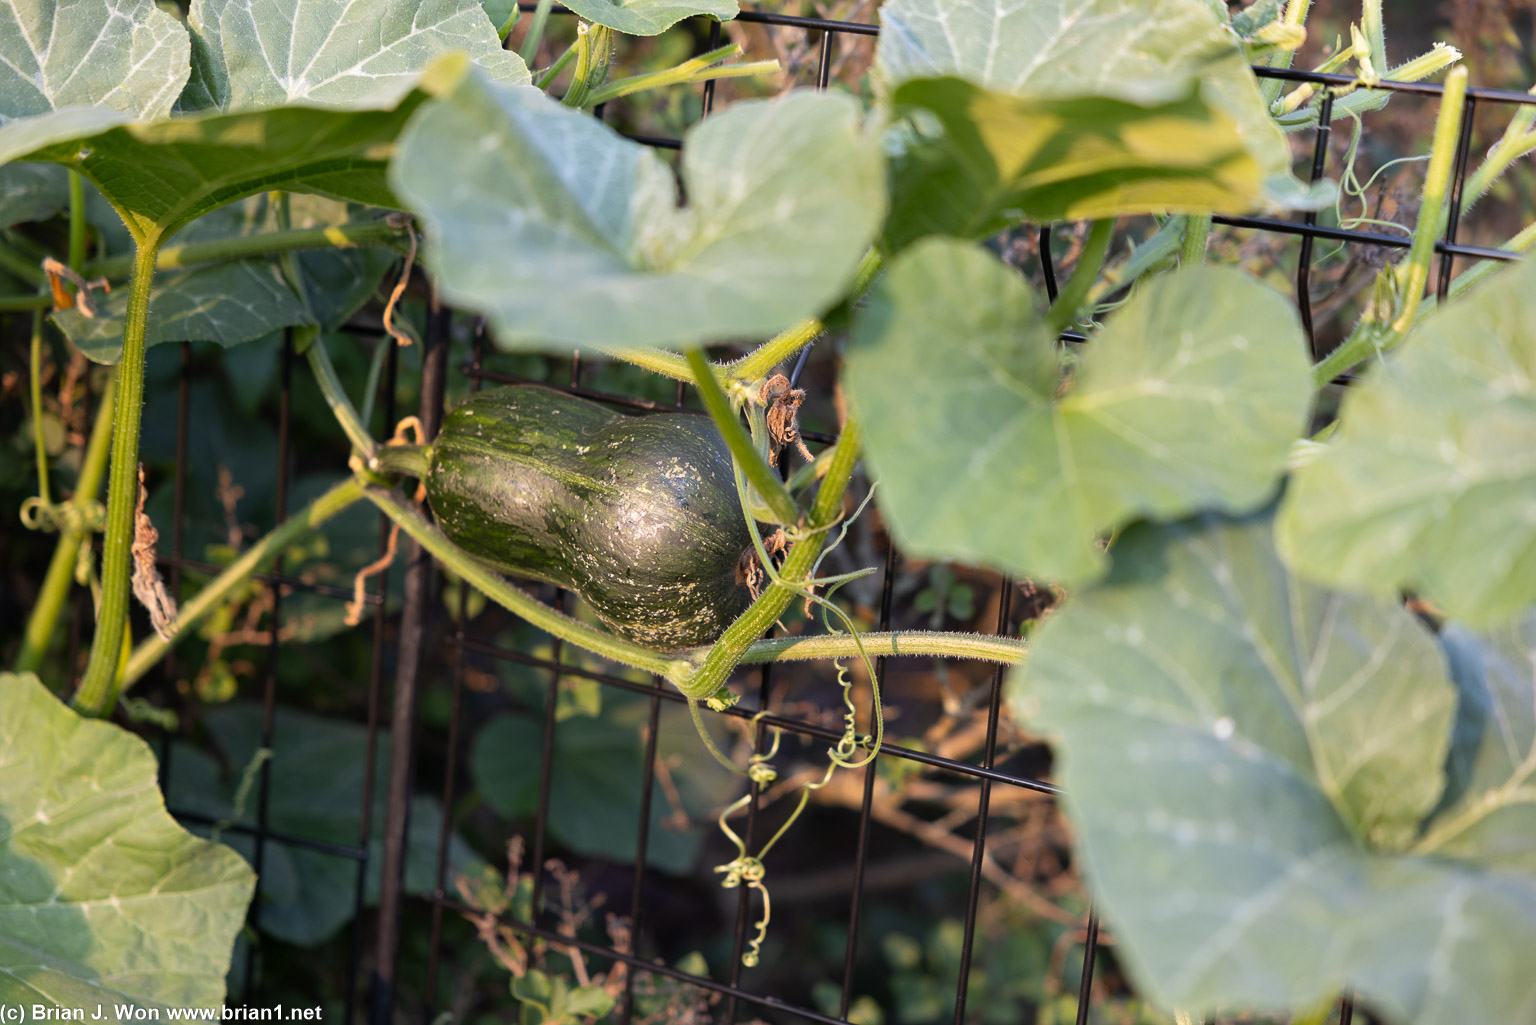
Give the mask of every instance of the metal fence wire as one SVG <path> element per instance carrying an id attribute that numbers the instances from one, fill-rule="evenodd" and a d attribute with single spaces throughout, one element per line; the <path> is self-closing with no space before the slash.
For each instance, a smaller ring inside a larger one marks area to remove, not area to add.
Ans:
<path id="1" fill-rule="evenodd" d="M 413 544 L 405 556 L 403 602 L 397 618 L 386 614 L 379 584 L 365 597 L 373 611 L 371 668 L 367 680 L 366 753 L 357 841 L 350 845 L 288 833 L 271 826 L 271 760 L 262 765 L 255 789 L 255 825 L 223 825 L 224 830 L 252 837 L 254 869 L 260 874 L 272 844 L 312 851 L 356 866 L 342 1019 L 350 1023 L 365 1015 L 373 1025 L 405 1020 L 433 1021 L 444 1008 L 398 1002 L 403 916 L 410 901 L 423 901 L 431 910 L 423 992 L 434 995 L 443 965 L 443 916 L 479 912 L 456 897 L 447 878 L 452 816 L 460 767 L 466 655 L 521 664 L 547 673 L 538 810 L 529 846 L 529 873 L 540 874 L 549 845 L 549 805 L 557 723 L 555 697 L 562 677 L 577 677 L 646 697 L 649 707 L 628 920 L 636 948 L 649 913 L 647 864 L 661 703 L 687 700 L 658 680 L 642 684 L 562 662 L 558 639 L 547 657 L 509 649 L 466 631 L 463 600 L 443 654 L 425 651 L 428 621 L 436 611 L 432 560 Z M 633 1017 L 635 972 L 652 973 L 721 996 L 711 1014 L 724 1025 L 764 1013 L 788 1020 L 847 1025 L 865 911 L 864 892 L 877 764 L 862 768 L 862 796 L 846 906 L 846 935 L 835 1015 L 752 990 L 742 979 L 741 956 L 750 926 L 749 892 L 743 887 L 735 916 L 731 965 L 727 981 L 704 978 L 608 945 L 569 937 L 536 916 L 530 921 L 500 917 L 514 933 L 630 967 L 619 1020 Z M 1056 794 L 1053 784 L 996 767 L 1003 669 L 990 676 L 983 754 L 978 764 L 888 742 L 877 757 L 976 782 L 977 807 L 953 1019 L 957 1025 L 980 1015 L 967 1004 L 994 786 Z M 445 813 L 436 845 L 436 889 L 423 897 L 408 896 L 404 884 L 419 700 L 427 686 L 447 686 L 450 706 L 442 798 Z M 1219 225 L 1301 237 L 1294 291 L 1309 338 L 1314 336 L 1309 274 L 1317 240 L 1392 250 L 1408 249 L 1410 239 L 1379 232 L 1323 227 L 1309 214 L 1297 219 L 1217 216 Z M 464 373 L 472 383 L 517 381 L 485 357 L 483 328 L 477 335 L 471 364 L 449 368 L 449 310 L 430 313 L 422 350 L 420 419 L 429 438 L 437 431 L 449 372 Z M 1509 252 L 1458 242 L 1460 202 L 1468 171 L 1475 110 L 1481 105 L 1536 104 L 1531 94 L 1473 88 L 1467 92 L 1448 225 L 1439 244 L 1438 294 L 1447 297 L 1456 258 L 1509 260 Z M 826 89 L 839 37 L 875 37 L 877 25 L 743 10 L 738 19 L 773 32 L 800 33 L 816 53 L 816 85 Z M 174 523 L 166 565 L 174 594 L 182 571 L 217 569 L 183 555 L 191 371 L 189 348 L 182 346 L 177 418 Z M 771 730 L 835 742 L 841 731 L 774 712 L 773 668 L 761 666 L 753 699 L 718 714 L 749 721 L 761 745 Z M 284 346 L 281 368 L 276 483 L 277 521 L 284 520 L 289 488 L 289 429 L 295 356 L 291 339 Z M 275 728 L 278 664 L 285 655 L 273 628 L 263 671 L 261 745 L 283 758 L 284 738 Z M 1099 940 L 1099 917 L 1090 908 L 1080 934 L 1083 952 L 1076 1022 L 1089 1021 Z M 272 590 L 271 623 L 282 622 L 281 592 L 308 591 L 344 602 L 351 593 L 285 575 L 281 562 L 259 578 Z M 364 915 L 376 791 L 383 791 L 385 817 L 376 915 Z M 1314 182 L 1327 174 L 1332 96 L 1323 89 L 1310 173 Z M 573 355 L 566 391 L 631 408 L 659 408 L 648 400 L 598 393 L 581 386 L 583 362 Z M 889 628 L 899 553 L 886 550 L 877 629 Z M 1350 76 L 1255 68 L 1260 77 L 1348 87 Z M 245 1001 L 261 1003 L 263 987 L 257 944 L 244 949 Z M 391 345 L 382 390 L 385 422 L 394 423 L 398 357 Z M 1057 292 L 1047 226 L 1043 227 L 1038 250 L 1041 274 L 1052 300 Z M 1383 82 L 1380 89 L 1435 98 L 1443 93 L 1439 84 Z M 385 725 L 391 736 L 385 778 L 375 779 L 375 756 Z M 995 630 L 1009 630 L 1011 586 L 1004 582 Z M 743 833 L 750 848 L 758 826 L 755 782 Z M 171 812 L 190 825 L 213 825 L 207 817 L 173 806 Z M 168 789 L 175 766 L 165 737 L 161 784 Z M 707 116 L 714 102 L 713 81 L 703 87 L 702 113 Z M 71 644 L 72 665 L 84 608 L 77 605 Z M 679 148 L 678 139 L 640 138 L 657 147 Z M 262 901 L 251 906 L 250 925 L 259 929 Z M 719 45 L 720 24 L 710 22 L 710 47 Z M 395 676 L 386 699 L 383 674 L 390 664 Z M 1340 1018 L 1349 1025 L 1354 1011 L 1345 997 Z M 834 439 L 806 431 L 807 439 L 824 444 Z M 384 548 L 388 522 L 381 519 L 379 550 Z M 683 387 L 679 383 L 675 408 L 683 407 Z M 392 659 L 385 648 L 392 636 L 397 646 Z M 170 656 L 167 678 L 175 680 L 176 667 Z"/>

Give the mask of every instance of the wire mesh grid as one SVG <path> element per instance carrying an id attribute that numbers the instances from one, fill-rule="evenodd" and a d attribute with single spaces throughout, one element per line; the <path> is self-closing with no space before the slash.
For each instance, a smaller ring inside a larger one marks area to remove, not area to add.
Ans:
<path id="1" fill-rule="evenodd" d="M 252 836 L 254 868 L 261 874 L 271 845 L 278 844 L 347 861 L 355 867 L 343 1008 L 344 1021 L 434 1020 L 441 1007 L 396 1007 L 402 915 L 408 901 L 423 900 L 431 909 L 425 993 L 433 994 L 441 966 L 444 915 L 476 911 L 450 894 L 447 874 L 452 817 L 445 814 L 436 842 L 436 891 L 420 898 L 407 896 L 404 885 L 418 703 L 429 664 L 424 646 L 433 580 L 431 560 L 413 544 L 406 558 L 403 603 L 395 625 L 395 658 L 386 657 L 390 632 L 382 589 L 376 583 L 364 599 L 373 612 L 372 654 L 366 692 L 366 751 L 357 842 L 349 845 L 280 830 L 271 824 L 271 760 L 262 764 L 255 788 L 255 825 L 223 824 L 225 831 Z M 656 777 L 658 723 L 663 704 L 688 700 L 656 679 L 648 685 L 563 662 L 558 639 L 547 657 L 506 648 L 466 633 L 462 582 L 446 665 L 450 705 L 442 802 L 452 808 L 460 755 L 466 654 L 521 664 L 546 672 L 548 693 L 542 727 L 540 794 L 528 865 L 542 867 L 548 843 L 557 692 L 562 677 L 579 677 L 645 697 L 649 703 L 630 907 L 629 936 L 639 938 L 646 920 L 647 859 Z M 877 766 L 862 768 L 862 796 L 846 911 L 846 933 L 836 1014 L 801 1006 L 743 985 L 741 959 L 750 921 L 747 889 L 742 888 L 734 920 L 731 967 L 727 981 L 704 978 L 626 950 L 571 937 L 545 924 L 503 916 L 500 921 L 518 933 L 720 995 L 717 1022 L 732 1023 L 746 1007 L 806 1021 L 846 1025 L 853 998 Z M 971 1019 L 967 1004 L 993 786 L 1057 794 L 1052 783 L 997 768 L 1002 667 L 990 674 L 983 755 L 977 764 L 889 742 L 878 755 L 976 782 L 977 806 L 953 1019 L 958 1024 Z M 1216 216 L 1216 224 L 1301 237 L 1295 277 L 1296 298 L 1307 334 L 1315 339 L 1310 281 L 1314 246 L 1318 239 L 1402 251 L 1411 240 L 1381 232 L 1324 227 L 1311 212 L 1298 219 Z M 1438 295 L 1447 298 L 1456 258 L 1510 260 L 1508 251 L 1458 242 L 1461 200 L 1468 173 L 1475 111 L 1480 104 L 1536 104 L 1529 93 L 1473 88 L 1467 92 L 1446 231 L 1439 243 Z M 183 344 L 179 380 L 171 553 L 163 558 L 174 594 L 183 570 L 217 569 L 183 554 L 183 534 L 189 438 L 190 356 Z M 827 88 L 836 38 L 877 35 L 877 25 L 743 10 L 738 19 L 777 31 L 805 33 L 816 41 L 816 86 Z M 448 372 L 449 310 L 430 313 L 422 350 L 420 417 L 429 438 L 440 422 Z M 757 671 L 756 703 L 715 713 L 749 722 L 761 751 L 770 729 L 835 742 L 841 731 L 774 712 L 774 669 L 767 663 Z M 277 523 L 284 520 L 289 489 L 290 421 L 295 355 L 290 337 L 282 354 L 276 462 Z M 283 649 L 273 628 L 263 670 L 261 744 L 282 756 L 283 739 L 276 729 L 277 668 Z M 1079 1025 L 1089 1020 L 1100 935 L 1098 915 L 1089 908 L 1081 932 L 1083 951 L 1076 1017 Z M 280 623 L 282 593 L 304 591 L 343 601 L 350 592 L 285 575 L 280 560 L 269 573 L 256 576 L 272 590 L 271 623 Z M 377 914 L 369 921 L 364 914 L 376 791 L 385 795 Z M 1323 89 L 1312 153 L 1311 179 L 1326 175 L 1334 94 Z M 582 388 L 582 360 L 573 355 L 565 391 L 635 409 L 667 408 L 650 401 Z M 482 383 L 520 380 L 486 365 L 482 329 L 476 335 L 473 362 L 459 369 L 478 391 Z M 887 546 L 881 580 L 878 629 L 889 629 L 898 552 Z M 1259 67 L 1260 77 L 1348 88 L 1352 77 Z M 399 358 L 390 345 L 382 387 L 384 420 L 394 423 Z M 244 952 L 245 1001 L 260 1003 L 263 989 L 256 943 Z M 1048 225 L 1043 227 L 1038 248 L 1041 275 L 1050 298 L 1057 296 Z M 1380 89 L 1436 98 L 1443 92 L 1437 84 L 1383 82 Z M 386 714 L 392 740 L 385 779 L 377 779 L 374 766 Z M 754 782 L 743 833 L 750 847 L 757 829 L 758 785 Z M 161 744 L 162 784 L 168 791 L 175 768 L 169 736 Z M 1005 580 L 995 630 L 1009 630 L 1012 587 Z M 70 639 L 70 665 L 75 663 L 84 608 L 76 604 Z M 633 1017 L 634 970 L 628 972 L 619 1019 Z M 207 815 L 172 806 L 171 812 L 192 825 L 214 825 Z M 384 703 L 383 671 L 392 660 L 395 672 L 387 709 Z M 680 140 L 633 136 L 656 147 L 679 148 Z M 703 116 L 714 103 L 714 82 L 703 86 Z M 262 900 L 252 903 L 250 925 L 261 928 Z M 1339 1020 L 1348 1025 L 1354 1012 L 1346 995 Z M 380 517 L 379 550 L 385 550 L 388 521 Z M 709 46 L 719 45 L 720 24 L 711 22 Z M 165 663 L 168 680 L 177 675 L 173 654 Z M 804 437 L 825 444 L 835 439 L 807 431 Z M 684 387 L 679 383 L 674 408 L 683 409 Z M 365 987 L 371 1000 L 365 1012 L 359 997 Z M 793 371 L 796 380 L 804 366 L 807 349 Z"/>

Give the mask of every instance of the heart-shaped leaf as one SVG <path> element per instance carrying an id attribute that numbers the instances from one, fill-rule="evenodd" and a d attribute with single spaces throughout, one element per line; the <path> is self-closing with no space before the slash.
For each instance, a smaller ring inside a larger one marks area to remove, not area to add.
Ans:
<path id="1" fill-rule="evenodd" d="M 1536 994 L 1527 952 L 1536 948 L 1536 820 L 1530 813 L 1530 777 L 1536 766 L 1530 717 L 1536 693 L 1531 632 L 1489 643 L 1468 640 L 1454 686 L 1433 636 L 1399 605 L 1327 592 L 1291 577 L 1274 553 L 1268 514 L 1237 522 L 1215 519 L 1128 531 L 1117 547 L 1114 572 L 1103 584 L 1078 595 L 1037 632 L 1029 661 L 1010 681 L 1010 701 L 1021 722 L 1055 738 L 1059 771 L 1090 881 L 1118 938 L 1117 954 L 1142 990 L 1164 1005 L 1198 1011 L 1296 1011 L 1349 989 L 1395 1025 L 1529 1021 Z M 1453 717 L 1459 718 L 1451 760 L 1459 785 L 1442 798 Z"/>
<path id="2" fill-rule="evenodd" d="M 658 34 L 685 18 L 702 15 L 725 21 L 734 19 L 739 12 L 737 0 L 564 0 L 564 5 L 582 18 L 630 35 L 651 36 Z"/>
<path id="3" fill-rule="evenodd" d="M 192 76 L 179 102 L 183 111 L 219 110 L 225 112 L 265 109 L 298 104 L 351 110 L 396 108 L 415 87 L 424 68 L 442 53 L 467 50 L 492 79 L 523 83 L 530 77 L 518 55 L 502 49 L 483 7 L 475 0 L 372 0 L 272 0 L 257 6 L 246 0 L 193 0 L 187 23 L 192 32 Z"/>
<path id="4" fill-rule="evenodd" d="M 1335 438 L 1296 474 L 1281 510 L 1278 534 L 1281 551 L 1296 571 L 1328 585 L 1386 596 L 1405 588 L 1418 591 L 1451 616 L 1478 625 L 1506 621 L 1536 599 L 1536 333 L 1536 263 L 1508 268 L 1479 289 L 1473 299 L 1438 311 L 1415 330 L 1397 353 L 1371 369 L 1365 381 L 1346 394 Z"/>
<path id="5" fill-rule="evenodd" d="M 763 337 L 823 311 L 842 296 L 879 225 L 884 206 L 882 159 L 876 141 L 860 131 L 856 106 L 846 97 L 799 91 L 772 101 L 739 102 L 691 131 L 685 141 L 681 176 L 689 205 L 680 209 L 673 174 L 654 151 L 528 88 L 498 86 L 475 73 L 417 115 L 405 132 L 391 170 L 394 189 L 428 222 L 429 257 L 448 300 L 489 314 L 500 342 L 511 348 L 677 346 Z"/>
<path id="6" fill-rule="evenodd" d="M 158 118 L 169 112 L 190 75 L 188 33 L 175 17 L 159 9 L 153 0 L 77 0 L 71 3 L 0 0 L 0 164 L 51 143 L 99 131 L 112 124 Z"/>
<path id="7" fill-rule="evenodd" d="M 256 879 L 237 853 L 188 834 L 167 814 L 157 786 L 155 758 L 144 742 L 110 723 L 80 718 L 50 694 L 34 675 L 0 674 L 0 901 L 0 1006 L 86 1008 L 117 1004 L 151 1007 L 220 1007 L 234 939 L 243 922 Z"/>
<path id="8" fill-rule="evenodd" d="M 285 0 L 261 6 L 218 0 L 199 0 L 192 12 L 191 66 L 186 49 L 181 51 L 181 81 L 192 75 L 178 106 L 183 116 L 157 117 L 162 111 L 129 114 L 99 106 L 71 108 L 34 118 L 30 108 L 0 91 L 0 116 L 17 119 L 1 128 L 0 158 L 52 161 L 74 167 L 98 187 L 138 236 L 161 240 L 195 218 L 245 196 L 276 188 L 387 206 L 397 206 L 384 181 L 384 168 L 394 137 L 423 95 L 417 87 L 427 66 L 443 54 L 467 51 L 494 79 L 525 82 L 529 73 L 516 55 L 505 52 L 476 0 L 355 0 Z M 92 76 L 78 103 L 97 103 L 112 96 L 112 83 Z M 79 30 L 67 16 L 41 18 L 38 28 L 66 38 Z M 434 74 L 449 79 L 463 73 L 462 58 L 439 63 Z M 102 31 L 115 40 L 128 30 L 114 23 Z M 171 20 L 185 47 L 187 32 Z M 302 25 L 317 25 L 317 31 L 296 32 Z"/>
<path id="9" fill-rule="evenodd" d="M 1201 267 L 1151 281 L 1087 344 L 1075 369 L 1064 380 L 1060 353 L 1023 278 L 984 251 L 954 240 L 928 239 L 896 258 L 856 322 L 844 382 L 868 433 L 867 453 L 881 484 L 876 496 L 903 546 L 914 554 L 982 563 L 1041 578 L 1080 583 L 1102 572 L 1106 561 L 1096 537 L 1137 517 L 1176 517 L 1210 506 L 1240 512 L 1268 499 L 1306 415 L 1312 391 L 1298 316 L 1284 299 L 1237 271 Z"/>
<path id="10" fill-rule="evenodd" d="M 1151 212 L 1246 212 L 1262 206 L 1317 206 L 1331 199 L 1330 187 L 1311 192 L 1290 174 L 1290 151 L 1270 116 L 1234 37 L 1203 0 L 984 0 L 960 5 L 944 0 L 893 0 L 882 7 L 877 72 L 896 114 L 911 118 L 894 171 L 892 215 L 885 243 L 894 250 L 930 233 L 978 237 L 1020 220 L 1082 219 Z"/>

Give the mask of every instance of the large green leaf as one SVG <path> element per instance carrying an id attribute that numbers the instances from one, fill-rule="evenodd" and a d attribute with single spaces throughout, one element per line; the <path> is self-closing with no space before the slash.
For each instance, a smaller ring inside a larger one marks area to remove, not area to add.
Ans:
<path id="1" fill-rule="evenodd" d="M 0 164 L 50 143 L 79 137 L 128 120 L 158 118 L 168 113 L 189 76 L 189 44 L 186 29 L 151 0 L 0 0 Z"/>
<path id="2" fill-rule="evenodd" d="M 656 35 L 683 19 L 699 15 L 706 15 L 722 21 L 734 19 L 739 12 L 738 0 L 565 0 L 564 5 L 583 18 L 626 34 L 642 36 Z"/>
<path id="3" fill-rule="evenodd" d="M 1419 591 L 1452 616 L 1479 625 L 1510 619 L 1536 598 L 1536 332 L 1536 263 L 1509 268 L 1477 291 L 1475 299 L 1440 310 L 1413 332 L 1400 351 L 1379 365 L 1345 397 L 1335 440 L 1297 473 L 1280 513 L 1280 548 L 1296 571 L 1330 585 L 1384 595 L 1406 588 Z"/>
<path id="4" fill-rule="evenodd" d="M 423 95 L 417 88 L 424 70 L 442 54 L 465 51 L 499 81 L 526 82 L 528 70 L 516 56 L 504 50 L 476 0 L 355 0 L 286 0 L 260 5 L 199 1 L 191 15 L 194 73 L 180 100 L 181 116 L 123 123 L 127 115 L 100 107 L 72 108 L 44 118 L 75 117 L 67 124 L 38 121 L 25 106 L 0 105 L 0 117 L 17 117 L 0 135 L 0 162 L 22 158 L 67 164 L 89 178 L 139 233 L 158 239 L 225 203 L 274 187 L 385 206 L 397 206 L 384 181 L 384 168 L 396 134 Z M 42 27 L 63 37 L 78 31 L 68 18 L 43 18 Z M 112 96 L 104 79 L 78 101 L 91 104 Z M 441 63 L 434 74 L 450 79 L 463 72 L 460 59 Z M 323 26 L 323 31 L 298 31 L 307 25 Z"/>
<path id="5" fill-rule="evenodd" d="M 1131 213 L 1198 211 L 1245 212 L 1264 206 L 1319 205 L 1332 193 L 1325 189 L 1313 196 L 1290 172 L 1290 149 L 1271 119 L 1235 38 L 1202 0 L 984 0 L 959 5 L 948 0 L 892 0 L 884 6 L 876 71 L 896 114 L 912 116 L 895 168 L 888 245 L 896 249 L 927 233 L 978 236 L 1019 220 L 1100 218 Z"/>
<path id="6" fill-rule="evenodd" d="M 306 295 L 301 299 L 291 288 L 277 259 L 268 257 L 199 265 L 157 273 L 149 301 L 154 312 L 147 325 L 146 345 L 183 341 L 214 341 L 227 347 L 266 337 L 283 328 L 317 323 L 330 330 L 337 327 L 370 298 L 395 255 L 388 248 L 366 247 L 301 251 L 293 255 Z M 75 345 L 92 360 L 113 365 L 120 357 L 128 290 L 119 289 L 97 298 L 93 317 L 87 318 L 76 308 L 52 314 L 53 320 Z M 202 217 L 176 236 L 177 243 L 219 240 L 277 230 L 266 197 L 253 197 Z M 292 196 L 292 228 L 332 227 L 369 218 L 367 213 L 321 197 Z"/>
<path id="7" fill-rule="evenodd" d="M 600 717 L 573 715 L 557 723 L 549 811 L 549 829 L 560 842 L 578 853 L 620 861 L 634 861 L 638 840 L 638 813 L 644 748 L 639 729 L 648 714 L 648 703 L 609 695 Z M 497 812 L 510 817 L 532 818 L 538 808 L 543 723 L 531 717 L 506 714 L 491 721 L 476 735 L 469 766 L 478 789 Z M 706 819 L 710 810 L 725 802 L 737 780 L 708 759 L 698 759 L 698 740 L 685 712 L 670 706 L 664 711 L 658 736 L 658 757 L 681 754 L 682 769 L 672 769 L 672 781 L 694 823 Z M 672 822 L 674 812 L 658 784 L 653 799 L 647 850 L 648 867 L 683 875 L 695 869 L 703 837 L 697 824 L 680 831 Z"/>
<path id="8" fill-rule="evenodd" d="M 653 151 L 529 88 L 503 88 L 474 73 L 449 94 L 420 111 L 402 137 L 390 178 L 400 196 L 428 222 L 429 251 L 445 298 L 489 314 L 501 342 L 511 348 L 676 345 L 762 337 L 822 311 L 841 297 L 878 226 L 885 206 L 877 141 L 860 131 L 855 105 L 847 97 L 799 92 L 771 101 L 739 102 L 691 131 L 685 142 L 681 174 L 689 205 L 680 209 L 673 173 Z"/>
<path id="9" fill-rule="evenodd" d="M 517 54 L 503 50 L 479 0 L 372 0 L 271 0 L 258 6 L 246 0 L 193 0 L 188 22 L 192 35 L 192 75 L 179 104 L 183 110 L 251 111 L 298 104 L 349 109 L 394 109 L 415 87 L 423 69 L 440 54 L 460 50 L 470 52 L 487 74 L 500 81 L 525 82 L 530 76 Z"/>
<path id="10" fill-rule="evenodd" d="M 79 717 L 50 694 L 34 675 L 0 674 L 0 903 L 0 1006 L 87 1008 L 122 1003 L 151 1007 L 220 1006 L 234 939 L 244 919 L 255 878 L 235 852 L 189 835 L 167 814 L 157 786 L 155 758 L 142 741 L 112 724 Z"/>
<path id="11" fill-rule="evenodd" d="M 898 257 L 856 322 L 844 382 L 868 433 L 867 453 L 881 484 L 876 496 L 903 546 L 915 554 L 983 563 L 1042 578 L 1080 583 L 1102 572 L 1105 562 L 1096 535 L 1139 517 L 1175 517 L 1208 507 L 1245 511 L 1268 498 L 1307 413 L 1311 392 L 1303 335 L 1295 312 L 1283 298 L 1234 270 L 1201 268 L 1158 279 L 1145 286 L 1084 349 L 1076 368 L 1064 380 L 1060 354 L 1023 279 L 983 250 L 952 240 L 928 239 Z"/>
<path id="12" fill-rule="evenodd" d="M 1536 999 L 1528 953 L 1536 947 L 1536 883 L 1529 852 L 1536 847 L 1536 824 L 1529 813 L 1530 776 L 1535 767 L 1529 722 L 1536 689 L 1529 632 L 1518 644 L 1495 645 L 1501 679 L 1462 653 L 1462 714 L 1457 729 L 1464 794 L 1435 816 L 1421 835 L 1418 822 L 1440 801 L 1457 692 L 1431 634 L 1398 605 L 1323 591 L 1289 575 L 1273 550 L 1269 517 L 1135 528 L 1123 537 L 1110 579 L 1080 595 L 1038 630 L 1028 664 L 1010 682 L 1010 703 L 1023 724 L 1054 737 L 1062 782 L 1089 879 L 1118 938 L 1117 954 L 1142 990 L 1166 1006 L 1195 1010 L 1306 1010 L 1347 987 L 1396 1025 L 1531 1021 Z M 1469 716 L 1466 694 L 1480 691 L 1499 712 Z"/>
<path id="13" fill-rule="evenodd" d="M 355 847 L 361 835 L 364 776 L 368 769 L 366 730 L 361 725 L 279 708 L 275 722 L 268 819 L 271 829 L 324 842 Z M 260 891 L 262 932 L 287 942 L 308 947 L 325 941 L 352 918 L 357 880 L 356 859 L 270 841 L 266 846 Z M 218 761 L 188 745 L 177 745 L 172 761 L 168 794 L 172 807 L 218 821 L 231 820 L 254 827 L 256 802 L 254 790 L 237 818 L 231 800 L 261 743 L 262 708 L 256 704 L 242 702 L 210 709 L 203 720 L 232 772 L 220 773 Z M 413 895 L 436 889 L 437 840 L 443 823 L 441 804 L 432 798 L 413 797 L 407 851 L 406 890 Z M 372 828 L 365 901 L 376 904 L 386 815 L 385 779 L 390 749 L 389 733 L 381 732 L 375 752 Z M 448 881 L 451 889 L 454 873 L 479 873 L 484 864 L 455 833 L 451 836 Z M 249 858 L 254 842 L 246 833 L 225 833 L 225 841 Z"/>

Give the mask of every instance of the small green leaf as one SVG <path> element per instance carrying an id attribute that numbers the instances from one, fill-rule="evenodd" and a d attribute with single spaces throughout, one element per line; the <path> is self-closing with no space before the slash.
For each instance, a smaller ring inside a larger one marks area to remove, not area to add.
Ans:
<path id="1" fill-rule="evenodd" d="M 570 0 L 564 5 L 586 20 L 630 35 L 645 36 L 657 35 L 683 19 L 700 15 L 710 16 L 720 21 L 733 20 L 739 12 L 737 0 Z"/>
<path id="2" fill-rule="evenodd" d="M 66 4 L 16 0 L 0 0 L 0 164 L 46 145 L 102 130 L 109 125 L 161 117 L 169 112 L 189 75 L 189 41 L 185 27 L 150 0 L 86 0 Z"/>
<path id="3" fill-rule="evenodd" d="M 1507 621 L 1536 598 L 1536 336 L 1529 327 L 1536 317 L 1536 263 L 1508 268 L 1479 289 L 1474 299 L 1437 312 L 1413 332 L 1398 352 L 1377 366 L 1344 399 L 1337 436 L 1298 472 L 1282 507 L 1278 532 L 1280 548 L 1296 571 L 1328 585 L 1388 596 L 1404 588 L 1418 591 L 1452 617 L 1482 626 Z"/>
<path id="4" fill-rule="evenodd" d="M 474 73 L 415 117 L 402 137 L 391 171 L 393 187 L 428 223 L 429 255 L 446 299 L 489 314 L 500 342 L 508 348 L 682 346 L 771 335 L 834 304 L 849 286 L 883 214 L 883 169 L 876 141 L 860 131 L 856 106 L 846 97 L 800 91 L 775 100 L 739 102 L 692 130 L 685 141 L 681 175 L 689 205 L 680 209 L 674 175 L 653 151 L 529 88 L 503 88 Z"/>
<path id="5" fill-rule="evenodd" d="M 233 851 L 187 834 L 167 813 L 156 782 L 156 762 L 146 743 L 114 725 L 81 718 L 61 703 L 32 675 L 0 674 L 0 921 L 0 1006 L 89 1008 L 122 1002 L 147 1007 L 220 1007 L 234 939 L 243 922 L 255 880 L 247 864 Z"/>
<path id="6" fill-rule="evenodd" d="M 1461 710 L 1456 749 L 1450 743 L 1459 698 L 1434 637 L 1398 604 L 1323 591 L 1290 575 L 1274 551 L 1269 513 L 1238 521 L 1209 518 L 1171 526 L 1132 528 L 1119 543 L 1112 576 L 1081 594 L 1038 629 L 1029 661 L 1009 682 L 1009 700 L 1022 724 L 1049 733 L 1090 883 L 1116 927 L 1120 956 L 1142 992 L 1166 1007 L 1282 1012 L 1314 1006 L 1345 988 L 1396 1025 L 1528 1020 L 1536 983 L 1522 952 L 1536 948 L 1536 883 L 1529 852 L 1536 847 L 1536 821 L 1520 801 L 1536 768 L 1530 720 L 1536 689 L 1530 628 L 1487 649 L 1487 661 L 1460 655 L 1461 694 L 1482 694 L 1478 713 Z M 1459 789 L 1445 790 L 1447 753 Z"/>
<path id="7" fill-rule="evenodd" d="M 1096 536 L 1138 517 L 1176 517 L 1202 508 L 1249 509 L 1268 498 L 1310 406 L 1311 390 L 1303 336 L 1296 314 L 1284 299 L 1236 271 L 1201 267 L 1151 281 L 1086 345 L 1072 377 L 1063 385 L 1060 353 L 1045 329 L 1038 305 L 1020 276 L 980 249 L 956 241 L 930 239 L 901 255 L 875 289 L 855 326 L 844 381 L 868 433 L 868 456 L 881 482 L 876 497 L 904 547 L 915 555 L 987 564 L 1039 578 L 1081 583 L 1101 573 L 1106 563 Z"/>
<path id="8" fill-rule="evenodd" d="M 1067 5 L 1055 0 L 987 0 L 959 6 L 946 0 L 892 0 L 881 9 L 882 31 L 876 70 L 895 113 L 911 119 L 894 167 L 892 209 L 885 245 L 896 250 L 929 233 L 978 237 L 1020 220 L 1073 220 L 1152 212 L 1246 212 L 1265 206 L 1317 206 L 1331 200 L 1331 187 L 1312 192 L 1290 174 L 1290 153 L 1282 134 L 1272 121 L 1234 36 L 1201 0 L 1091 0 Z"/>

